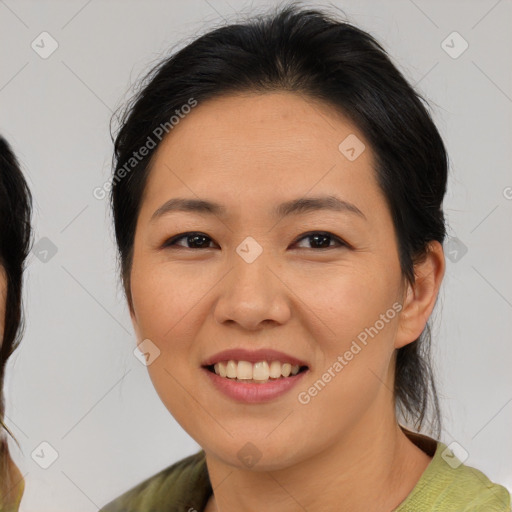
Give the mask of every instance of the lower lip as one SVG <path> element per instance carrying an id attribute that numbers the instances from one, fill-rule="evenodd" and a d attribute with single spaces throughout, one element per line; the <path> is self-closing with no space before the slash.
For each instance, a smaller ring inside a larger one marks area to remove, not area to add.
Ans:
<path id="1" fill-rule="evenodd" d="M 303 371 L 296 375 L 269 381 L 265 383 L 249 383 L 239 382 L 233 379 L 221 377 L 205 368 L 201 368 L 208 376 L 215 387 L 220 391 L 230 398 L 242 403 L 258 403 L 267 402 L 283 395 L 294 387 L 309 370 Z"/>

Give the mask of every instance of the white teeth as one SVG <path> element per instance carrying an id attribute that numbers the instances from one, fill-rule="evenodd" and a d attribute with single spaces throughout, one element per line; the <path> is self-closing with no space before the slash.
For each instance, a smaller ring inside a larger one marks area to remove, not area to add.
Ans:
<path id="1" fill-rule="evenodd" d="M 227 361 L 219 362 L 214 365 L 214 370 L 216 374 L 228 378 L 249 381 L 268 382 L 269 378 L 275 379 L 292 375 L 296 375 L 299 371 L 300 366 L 287 363 L 282 363 L 278 361 L 272 361 L 270 364 L 266 361 L 257 362 L 253 364 L 246 361 L 238 361 L 231 360 Z"/>
<path id="2" fill-rule="evenodd" d="M 268 362 L 264 361 L 262 362 L 258 362 L 253 365 L 252 372 L 252 378 L 255 380 L 261 381 L 265 381 L 269 379 L 269 367 Z"/>
<path id="3" fill-rule="evenodd" d="M 253 371 L 252 364 L 246 361 L 240 361 L 238 362 L 237 373 L 237 378 L 242 380 L 249 380 L 253 378 Z"/>
<path id="4" fill-rule="evenodd" d="M 237 378 L 237 365 L 234 360 L 230 360 L 227 364 L 226 369 L 226 376 L 229 378 Z M 223 363 L 219 363 L 219 367 L 221 364 Z"/>
<path id="5" fill-rule="evenodd" d="M 225 365 L 220 363 L 216 363 L 214 366 L 215 373 L 221 376 L 222 377 L 226 377 L 226 367 Z"/>
<path id="6" fill-rule="evenodd" d="M 272 378 L 279 378 L 281 375 L 281 363 L 278 361 L 272 361 L 270 365 L 269 376 Z"/>

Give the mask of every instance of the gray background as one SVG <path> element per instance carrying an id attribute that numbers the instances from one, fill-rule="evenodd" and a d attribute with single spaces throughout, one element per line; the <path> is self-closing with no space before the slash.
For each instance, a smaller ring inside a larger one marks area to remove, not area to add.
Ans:
<path id="1" fill-rule="evenodd" d="M 1 133 L 14 145 L 35 198 L 35 249 L 29 260 L 26 282 L 27 329 L 21 346 L 9 362 L 7 377 L 7 423 L 21 444 L 21 451 L 11 440 L 9 446 L 28 483 L 20 511 L 94 511 L 129 487 L 199 448 L 170 416 L 153 389 L 145 368 L 133 355 L 135 339 L 117 276 L 114 248 L 107 201 L 94 199 L 93 190 L 108 180 L 112 147 L 108 130 L 111 113 L 129 97 L 131 83 L 172 48 L 180 47 L 216 24 L 236 19 L 236 12 L 258 12 L 277 2 L 205 1 L 26 1 L 0 0 L 0 24 L 2 63 L 0 73 Z M 511 370 L 512 288 L 512 191 L 511 156 L 512 69 L 510 65 L 512 2 L 506 0 L 440 1 L 412 0 L 379 1 L 332 2 L 344 10 L 349 19 L 379 38 L 409 80 L 429 99 L 451 158 L 451 175 L 445 205 L 451 239 L 447 252 L 447 270 L 435 316 L 434 349 L 445 424 L 442 440 L 448 444 L 455 440 L 470 454 L 466 462 L 512 490 L 512 374 Z M 58 44 L 57 50 L 45 60 L 30 46 L 46 30 Z M 462 41 L 449 36 L 456 30 L 470 46 L 455 59 L 445 51 L 447 43 L 453 53 L 462 50 Z M 52 454 L 45 441 L 55 449 L 59 458 L 46 470 L 37 464 Z"/>

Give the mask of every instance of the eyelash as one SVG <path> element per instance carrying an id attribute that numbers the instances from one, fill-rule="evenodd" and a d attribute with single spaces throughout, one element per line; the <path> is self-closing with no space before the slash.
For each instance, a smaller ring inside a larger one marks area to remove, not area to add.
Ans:
<path id="1" fill-rule="evenodd" d="M 190 238 L 194 236 L 198 236 L 212 240 L 208 235 L 200 232 L 187 232 L 175 236 L 169 239 L 164 243 L 162 248 L 181 247 L 179 248 L 186 249 L 197 250 L 202 248 L 187 247 L 179 246 L 175 243 L 182 239 Z M 327 237 L 337 242 L 339 247 L 343 247 L 350 248 L 350 245 L 332 233 L 324 231 L 314 231 L 303 234 L 295 240 L 294 245 L 304 239 L 311 238 L 316 235 Z M 317 248 L 316 250 L 323 250 L 335 248 L 337 246 L 328 246 L 330 247 Z M 205 248 L 209 249 L 210 247 Z"/>

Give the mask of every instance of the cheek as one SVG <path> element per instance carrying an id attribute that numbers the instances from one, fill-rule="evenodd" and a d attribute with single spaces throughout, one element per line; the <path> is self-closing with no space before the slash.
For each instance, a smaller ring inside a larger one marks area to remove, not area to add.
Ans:
<path id="1" fill-rule="evenodd" d="M 202 287 L 194 286 L 186 272 L 179 272 L 166 265 L 139 261 L 134 263 L 131 278 L 131 290 L 139 340 L 150 339 L 158 348 L 159 354 L 147 368 L 149 376 L 159 397 L 171 414 L 185 424 L 192 411 L 195 418 L 201 411 L 195 409 L 196 405 L 188 393 L 195 394 L 191 379 L 191 368 L 197 364 L 194 358 L 193 343 L 199 323 L 195 319 L 198 303 L 206 290 L 200 291 Z"/>
<path id="2" fill-rule="evenodd" d="M 380 270 L 379 266 L 367 264 L 359 267 L 348 267 L 340 268 L 336 267 L 319 272 L 317 276 L 311 276 L 300 288 L 296 287 L 297 293 L 306 305 L 310 307 L 317 317 L 325 339 L 330 340 L 336 344 L 336 349 L 340 349 L 361 333 L 380 319 L 380 315 L 386 313 L 397 299 L 397 289 L 398 279 L 396 269 L 391 268 L 386 272 Z"/>
<path id="3" fill-rule="evenodd" d="M 174 269 L 169 265 L 135 261 L 131 277 L 131 291 L 136 319 L 141 335 L 162 342 L 172 337 L 190 321 L 194 306 L 204 294 L 200 281 L 190 272 Z"/>
<path id="4" fill-rule="evenodd" d="M 379 393 L 386 392 L 383 383 L 387 382 L 390 360 L 394 350 L 393 342 L 398 318 L 397 307 L 397 281 L 399 273 L 391 266 L 388 272 L 378 271 L 367 265 L 364 270 L 347 270 L 325 275 L 324 286 L 303 287 L 304 304 L 315 305 L 314 315 L 308 315 L 312 319 L 318 317 L 322 320 L 314 323 L 322 328 L 321 334 L 310 325 L 310 332 L 315 332 L 315 341 L 321 353 L 313 377 L 302 389 L 302 400 L 312 400 L 308 410 L 311 418 L 318 414 L 328 423 L 338 423 L 341 410 L 344 422 L 350 422 L 364 414 Z"/>

